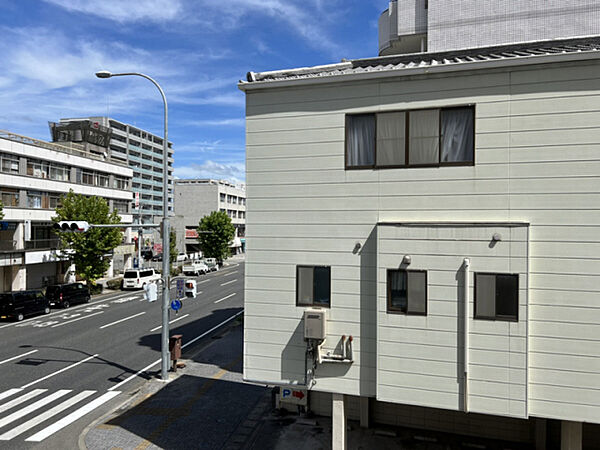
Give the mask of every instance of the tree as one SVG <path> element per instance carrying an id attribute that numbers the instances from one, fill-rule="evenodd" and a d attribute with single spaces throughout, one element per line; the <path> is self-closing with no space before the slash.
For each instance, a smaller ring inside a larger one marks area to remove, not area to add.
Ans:
<path id="1" fill-rule="evenodd" d="M 200 222 L 197 230 L 199 234 L 198 240 L 201 249 L 205 257 L 210 258 L 215 258 L 220 261 L 228 257 L 230 253 L 229 245 L 235 234 L 235 229 L 228 215 L 223 211 L 213 211 L 211 214 L 203 217 Z"/>
<path id="2" fill-rule="evenodd" d="M 60 242 L 63 253 L 75 264 L 77 275 L 92 284 L 108 270 L 110 259 L 104 256 L 122 243 L 122 231 L 117 228 L 91 228 L 84 233 L 58 232 Z M 86 221 L 91 224 L 119 224 L 121 219 L 116 210 L 109 212 L 109 207 L 105 199 L 95 196 L 88 197 L 75 193 L 71 190 L 67 195 L 62 198 L 62 205 L 56 208 L 56 217 L 51 218 L 53 222 L 66 221 Z"/>
<path id="3" fill-rule="evenodd" d="M 176 232 L 173 230 L 170 231 L 169 250 L 170 248 L 169 253 L 170 263 L 172 264 L 176 261 L 177 255 L 177 253 Z"/>

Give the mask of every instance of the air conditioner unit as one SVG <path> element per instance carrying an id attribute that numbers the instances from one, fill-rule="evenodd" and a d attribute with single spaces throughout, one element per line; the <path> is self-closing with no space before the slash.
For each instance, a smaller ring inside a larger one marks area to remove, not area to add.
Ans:
<path id="1" fill-rule="evenodd" d="M 325 340 L 326 336 L 326 310 L 309 309 L 304 311 L 304 338 L 306 339 Z"/>

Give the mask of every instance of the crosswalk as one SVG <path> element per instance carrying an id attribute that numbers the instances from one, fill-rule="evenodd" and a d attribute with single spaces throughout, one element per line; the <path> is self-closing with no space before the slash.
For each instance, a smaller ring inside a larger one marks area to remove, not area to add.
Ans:
<path id="1" fill-rule="evenodd" d="M 95 390 L 86 390 L 78 392 L 68 389 L 62 389 L 51 392 L 47 389 L 36 389 L 28 390 L 21 388 L 14 388 L 0 393 L 0 441 L 9 441 L 17 437 L 22 438 L 28 442 L 40 442 L 98 408 L 105 403 L 118 396 L 121 391 L 107 391 L 103 393 Z"/>

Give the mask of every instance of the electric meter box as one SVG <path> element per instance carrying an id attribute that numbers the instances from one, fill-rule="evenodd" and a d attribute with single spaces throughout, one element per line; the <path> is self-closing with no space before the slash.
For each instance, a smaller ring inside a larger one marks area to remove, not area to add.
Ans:
<path id="1" fill-rule="evenodd" d="M 304 339 L 310 339 L 325 340 L 326 336 L 326 310 L 309 309 L 304 311 Z"/>

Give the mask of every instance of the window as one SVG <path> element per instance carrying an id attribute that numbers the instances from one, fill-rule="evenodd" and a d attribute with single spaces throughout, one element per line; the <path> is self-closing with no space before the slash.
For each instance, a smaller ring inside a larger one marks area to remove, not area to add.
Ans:
<path id="1" fill-rule="evenodd" d="M 4 207 L 19 207 L 19 191 L 15 189 L 5 188 L 0 188 L 0 198 L 2 203 Z"/>
<path id="2" fill-rule="evenodd" d="M 474 318 L 478 319 L 518 321 L 518 274 L 475 273 L 475 305 Z"/>
<path id="3" fill-rule="evenodd" d="M 81 183 L 84 184 L 90 185 L 94 185 L 94 173 L 90 171 L 82 170 L 81 171 Z"/>
<path id="4" fill-rule="evenodd" d="M 114 181 L 114 188 L 122 190 L 127 190 L 128 188 L 128 179 L 123 177 L 115 176 Z"/>
<path id="5" fill-rule="evenodd" d="M 389 269 L 387 272 L 387 313 L 399 313 L 417 315 L 427 315 L 427 271 L 417 271 L 397 270 Z"/>
<path id="6" fill-rule="evenodd" d="M 226 200 L 226 194 L 222 193 L 220 195 L 220 200 L 221 202 L 225 202 Z"/>
<path id="7" fill-rule="evenodd" d="M 114 208 L 119 214 L 127 214 L 129 210 L 128 204 L 131 202 L 119 200 L 116 200 L 113 202 Z"/>
<path id="8" fill-rule="evenodd" d="M 41 192 L 28 192 L 28 207 L 38 209 L 42 208 L 42 200 L 43 196 Z"/>
<path id="9" fill-rule="evenodd" d="M 6 173 L 19 174 L 19 159 L 15 156 L 4 154 L 0 154 L 0 170 Z"/>
<path id="10" fill-rule="evenodd" d="M 296 281 L 296 302 L 297 306 L 319 306 L 330 307 L 331 284 L 330 279 L 330 267 L 326 266 L 297 266 Z"/>
<path id="11" fill-rule="evenodd" d="M 60 181 L 70 181 L 70 170 L 68 167 L 60 165 L 50 164 L 50 179 Z"/>
<path id="12" fill-rule="evenodd" d="M 457 107 L 354 115 L 346 115 L 346 169 L 383 168 L 434 167 L 449 165 L 472 165 L 474 161 L 474 106 Z"/>
<path id="13" fill-rule="evenodd" d="M 32 176 L 39 178 L 49 178 L 49 164 L 45 162 L 38 160 L 27 160 L 27 175 Z"/>

